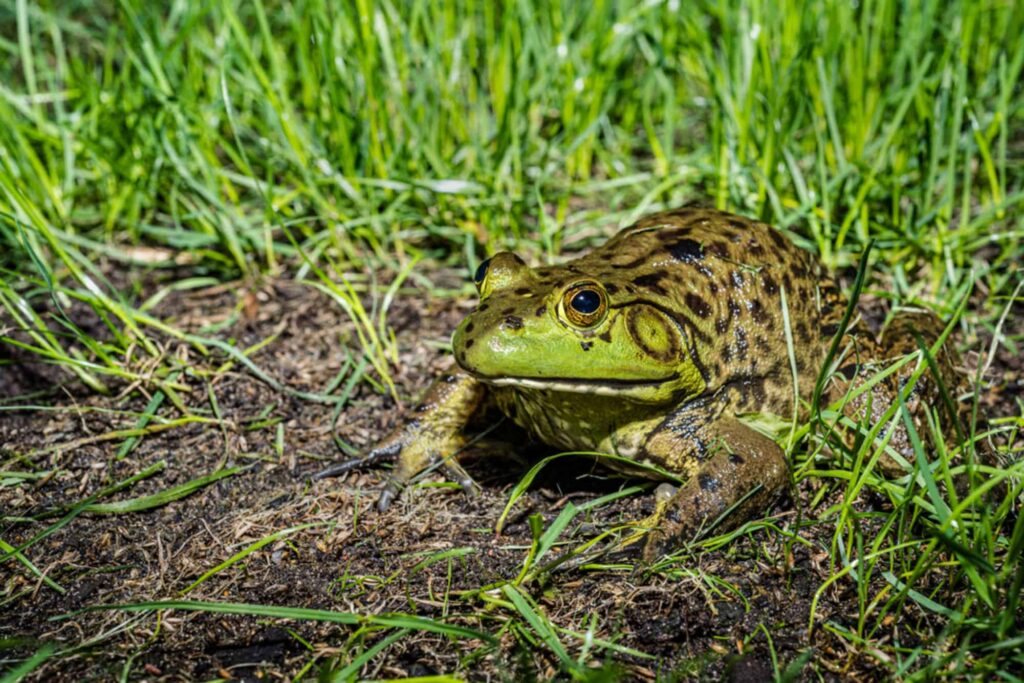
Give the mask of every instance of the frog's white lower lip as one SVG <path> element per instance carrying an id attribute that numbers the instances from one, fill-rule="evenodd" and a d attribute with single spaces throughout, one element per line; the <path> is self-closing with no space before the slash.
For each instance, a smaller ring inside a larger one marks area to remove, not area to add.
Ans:
<path id="1" fill-rule="evenodd" d="M 662 379 L 633 381 L 619 380 L 583 380 L 560 378 L 489 377 L 477 375 L 478 379 L 493 386 L 538 389 L 560 392 L 613 396 L 620 396 L 658 387 L 677 378 L 673 375 Z"/>

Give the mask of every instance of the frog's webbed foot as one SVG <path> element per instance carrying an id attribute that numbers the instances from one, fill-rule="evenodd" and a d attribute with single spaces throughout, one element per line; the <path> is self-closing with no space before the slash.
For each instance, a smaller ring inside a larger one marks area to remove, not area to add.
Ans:
<path id="1" fill-rule="evenodd" d="M 454 458 L 442 460 L 440 466 L 446 477 L 460 486 L 465 495 L 474 498 L 478 496 L 480 492 L 480 487 L 470 475 L 466 472 L 458 461 Z"/>
<path id="2" fill-rule="evenodd" d="M 403 487 L 415 476 L 421 472 L 434 467 L 439 467 L 447 479 L 458 484 L 464 493 L 470 497 L 476 497 L 479 493 L 479 486 L 454 458 L 463 444 L 450 443 L 447 450 L 452 454 L 442 457 L 438 451 L 428 457 L 425 465 L 417 469 L 420 459 L 413 457 L 409 459 L 418 464 L 411 467 L 404 467 L 401 458 L 398 466 L 394 472 L 390 474 L 378 500 L 377 507 L 379 511 L 384 512 L 389 508 L 391 503 L 398 495 Z"/>
<path id="3" fill-rule="evenodd" d="M 788 481 L 787 467 L 783 451 L 773 440 L 732 418 L 718 420 L 713 426 L 713 440 L 707 459 L 703 460 L 689 479 L 677 489 L 668 485 L 659 486 L 655 494 L 657 508 L 652 516 L 640 523 L 638 533 L 626 542 L 632 543 L 646 536 L 643 553 L 645 560 L 652 561 L 687 540 L 694 538 L 713 527 L 720 531 L 737 526 L 769 505 Z"/>
<path id="4" fill-rule="evenodd" d="M 390 443 L 373 448 L 366 456 L 359 456 L 317 472 L 310 477 L 313 481 L 331 477 L 340 476 L 349 472 L 362 470 L 383 462 L 390 462 L 398 459 L 402 451 L 402 445 L 398 443 Z M 439 466 L 449 479 L 458 483 L 465 493 L 470 496 L 477 495 L 479 487 L 455 460 L 444 460 L 438 457 L 432 457 L 426 469 L 432 466 Z M 390 474 L 377 502 L 378 510 L 382 512 L 387 510 L 407 480 L 394 474 Z"/>
<path id="5" fill-rule="evenodd" d="M 431 467 L 439 467 L 451 479 L 457 482 L 466 493 L 472 495 L 477 492 L 477 485 L 454 458 L 466 443 L 461 430 L 484 400 L 485 389 L 482 384 L 463 372 L 452 372 L 442 376 L 433 383 L 420 403 L 411 410 L 405 421 L 373 448 L 366 456 L 346 461 L 315 474 L 313 479 L 335 476 L 388 461 L 395 461 L 396 465 L 381 493 L 377 506 L 382 512 L 387 509 L 403 487 L 416 476 Z"/>
<path id="6" fill-rule="evenodd" d="M 641 557 L 642 546 L 641 542 L 655 529 L 659 522 L 659 517 L 657 512 L 641 521 L 610 528 L 599 523 L 585 522 L 579 526 L 575 535 L 588 538 L 580 543 L 576 544 L 549 564 L 544 571 L 557 572 L 570 571 L 598 563 L 603 565 L 624 563 L 628 565 L 633 564 Z M 668 483 L 661 483 L 652 494 L 660 510 L 678 489 Z"/>

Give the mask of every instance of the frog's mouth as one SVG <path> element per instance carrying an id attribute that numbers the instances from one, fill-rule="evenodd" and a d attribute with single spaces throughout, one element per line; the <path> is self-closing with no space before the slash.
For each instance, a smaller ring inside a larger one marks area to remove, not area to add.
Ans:
<path id="1" fill-rule="evenodd" d="M 513 377 L 507 376 L 491 377 L 470 371 L 473 376 L 483 382 L 492 386 L 537 389 L 569 393 L 577 393 L 608 396 L 618 396 L 649 392 L 679 379 L 679 373 L 674 373 L 663 378 L 647 380 L 589 379 L 557 377 L 536 378 L 532 377 Z"/>

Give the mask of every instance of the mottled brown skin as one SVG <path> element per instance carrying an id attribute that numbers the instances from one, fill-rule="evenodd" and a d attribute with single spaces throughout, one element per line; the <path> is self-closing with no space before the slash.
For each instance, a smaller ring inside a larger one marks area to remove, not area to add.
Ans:
<path id="1" fill-rule="evenodd" d="M 455 463 L 465 423 L 489 401 L 538 439 L 558 448 L 612 453 L 677 474 L 686 483 L 662 499 L 648 526 L 646 553 L 649 558 L 694 535 L 729 511 L 725 524 L 734 524 L 764 509 L 788 482 L 784 451 L 770 438 L 747 424 L 751 416 L 776 416 L 787 421 L 805 413 L 828 349 L 846 309 L 845 299 L 814 258 L 766 224 L 713 210 L 689 208 L 647 216 L 588 254 L 559 266 L 530 268 L 513 253 L 497 253 L 478 273 L 481 302 L 453 334 L 453 350 L 459 369 L 437 381 L 407 421 L 370 453 L 370 461 L 396 455 L 399 463 L 380 501 L 385 508 L 400 486 L 433 462 L 440 463 L 469 491 L 473 483 Z M 927 344 L 936 339 L 932 317 L 923 325 L 898 319 L 892 345 L 877 343 L 857 321 L 842 340 L 837 379 L 828 384 L 825 396 L 833 402 L 876 372 L 873 365 L 918 347 L 909 329 L 921 329 Z M 846 404 L 845 412 L 857 420 L 867 410 L 876 420 L 893 401 L 913 362 L 884 385 Z M 908 407 L 935 400 L 934 390 L 922 381 L 910 396 Z M 898 454 L 910 447 L 904 428 L 896 426 L 891 444 Z M 612 462 L 612 466 L 646 477 L 652 471 Z"/>
<path id="2" fill-rule="evenodd" d="M 933 348 L 943 331 L 943 324 L 934 314 L 924 311 L 903 311 L 886 327 L 878 341 L 858 322 L 844 338 L 844 344 L 823 400 L 824 405 L 845 401 L 844 414 L 871 427 L 881 421 L 902 392 L 904 405 L 919 436 L 924 442 L 928 441 L 930 431 L 924 418 L 928 408 L 942 405 L 942 394 L 933 374 L 926 368 L 921 378 L 906 389 L 918 363 L 910 362 L 877 382 L 870 391 L 855 395 L 857 388 L 880 373 L 896 359 L 918 351 L 923 343 L 932 352 L 941 377 L 953 401 L 966 382 L 953 371 L 958 360 L 955 353 L 946 347 Z M 883 428 L 880 436 L 888 437 L 887 452 L 878 460 L 882 471 L 891 477 L 907 474 L 913 464 L 914 452 L 909 434 L 897 404 L 896 426 Z M 954 406 L 956 420 L 964 419 L 965 406 Z M 836 425 L 848 443 L 854 435 Z M 982 453 L 987 459 L 991 454 Z"/>

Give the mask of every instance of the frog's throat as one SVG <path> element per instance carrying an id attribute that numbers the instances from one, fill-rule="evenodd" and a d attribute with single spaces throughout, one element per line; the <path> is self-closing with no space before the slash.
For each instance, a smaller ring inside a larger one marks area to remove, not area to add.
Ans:
<path id="1" fill-rule="evenodd" d="M 471 372 L 474 377 L 487 384 L 494 386 L 548 390 L 557 392 L 576 393 L 606 396 L 626 396 L 636 393 L 647 393 L 678 380 L 680 375 L 675 373 L 660 379 L 636 381 L 603 379 L 554 378 L 498 377 L 489 377 Z"/>

